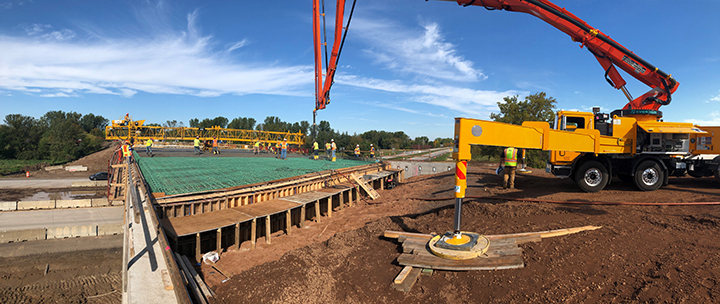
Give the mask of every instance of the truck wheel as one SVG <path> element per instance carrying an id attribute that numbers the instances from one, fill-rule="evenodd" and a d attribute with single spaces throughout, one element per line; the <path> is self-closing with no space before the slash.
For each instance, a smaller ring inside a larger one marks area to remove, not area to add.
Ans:
<path id="1" fill-rule="evenodd" d="M 649 160 L 643 162 L 637 167 L 635 175 L 635 183 L 637 187 L 641 190 L 646 191 L 652 191 L 656 190 L 660 188 L 663 182 L 664 177 L 663 172 L 661 168 L 657 162 Z"/>
<path id="2" fill-rule="evenodd" d="M 582 190 L 586 192 L 597 192 L 603 189 L 607 184 L 609 180 L 609 175 L 607 169 L 599 161 L 587 161 L 581 165 L 575 176 L 575 181 Z"/>

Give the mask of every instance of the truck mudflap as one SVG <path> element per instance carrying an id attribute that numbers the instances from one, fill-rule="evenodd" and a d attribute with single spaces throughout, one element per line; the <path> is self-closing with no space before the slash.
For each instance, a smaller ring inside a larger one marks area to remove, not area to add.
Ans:
<path id="1" fill-rule="evenodd" d="M 546 172 L 552 174 L 557 177 L 561 178 L 561 179 L 570 177 L 572 173 L 572 166 L 556 165 L 550 164 L 552 163 L 547 163 L 546 166 Z"/>

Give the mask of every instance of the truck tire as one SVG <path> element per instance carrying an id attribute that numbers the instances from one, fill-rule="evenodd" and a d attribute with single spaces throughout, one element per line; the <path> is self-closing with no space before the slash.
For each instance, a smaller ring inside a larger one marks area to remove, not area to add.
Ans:
<path id="1" fill-rule="evenodd" d="M 658 189 L 662 186 L 664 178 L 664 174 L 660 166 L 657 162 L 650 160 L 646 160 L 641 163 L 637 168 L 635 174 L 635 183 L 637 187 L 641 190 L 646 191 L 653 191 Z"/>
<path id="2" fill-rule="evenodd" d="M 609 180 L 609 175 L 606 167 L 597 161 L 587 161 L 581 165 L 575 175 L 575 181 L 582 190 L 586 192 L 597 192 L 603 189 L 607 184 Z"/>

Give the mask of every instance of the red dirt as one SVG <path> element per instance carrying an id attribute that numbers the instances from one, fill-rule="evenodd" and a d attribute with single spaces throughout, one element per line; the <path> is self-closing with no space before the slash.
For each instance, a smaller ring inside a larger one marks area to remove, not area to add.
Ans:
<path id="1" fill-rule="evenodd" d="M 610 206 L 568 205 L 475 199 L 466 199 L 463 210 L 463 230 L 492 234 L 540 231 L 589 225 L 604 226 L 598 230 L 546 239 L 540 242 L 522 245 L 525 268 L 511 270 L 453 272 L 437 271 L 431 276 L 421 276 L 410 292 L 406 293 L 390 288 L 392 281 L 402 268 L 395 261 L 402 249 L 396 240 L 382 238 L 383 230 L 394 230 L 425 233 L 440 233 L 451 229 L 454 209 L 452 200 L 432 202 L 412 198 L 451 197 L 454 181 L 452 173 L 442 173 L 434 176 L 413 178 L 391 190 L 379 191 L 381 197 L 335 213 L 332 218 L 323 217 L 319 223 L 309 222 L 304 229 L 294 228 L 290 237 L 281 232 L 272 239 L 272 246 L 259 242 L 258 249 L 248 250 L 244 243 L 240 251 L 224 252 L 217 266 L 233 278 L 222 284 L 223 277 L 207 265 L 202 265 L 203 275 L 217 295 L 216 303 L 234 303 L 239 300 L 250 303 L 455 303 L 459 302 L 496 303 L 535 303 L 558 302 L 582 303 L 635 302 L 658 303 L 720 303 L 720 256 L 716 255 L 720 247 L 720 206 Z M 643 192 L 618 180 L 599 193 L 582 193 L 570 180 L 559 180 L 539 170 L 530 175 L 518 175 L 516 182 L 518 189 L 505 190 L 498 187 L 499 177 L 493 175 L 490 167 L 471 163 L 467 196 L 502 196 L 534 199 L 620 202 L 695 202 L 720 201 L 720 185 L 712 178 L 671 178 L 670 185 L 653 192 Z"/>

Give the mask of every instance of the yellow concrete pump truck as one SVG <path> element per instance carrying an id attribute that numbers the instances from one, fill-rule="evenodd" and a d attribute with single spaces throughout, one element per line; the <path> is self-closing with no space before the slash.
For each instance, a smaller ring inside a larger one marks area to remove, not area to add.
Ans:
<path id="1" fill-rule="evenodd" d="M 597 29 L 593 28 L 571 13 L 547 0 L 456 0 L 458 4 L 465 6 L 481 6 L 489 10 L 504 10 L 528 13 L 541 19 L 567 34 L 593 55 L 603 68 L 606 81 L 615 88 L 621 90 L 629 101 L 624 108 L 608 114 L 600 112 L 599 108 L 594 108 L 593 112 L 559 111 L 552 126 L 548 122 L 526 121 L 521 126 L 464 118 L 456 118 L 453 157 L 457 163 L 455 196 L 460 202 L 465 193 L 466 161 L 471 159 L 470 145 L 486 145 L 547 150 L 550 154 L 546 170 L 556 176 L 574 180 L 581 189 L 588 192 L 598 192 L 608 184 L 613 176 L 618 176 L 621 180 L 634 182 L 641 190 L 652 191 L 668 183 L 669 176 L 683 176 L 687 174 L 695 177 L 714 176 L 720 181 L 720 127 L 696 126 L 690 123 L 663 122 L 659 106 L 668 105 L 679 84 L 673 77 L 647 62 Z M 650 87 L 650 91 L 636 98 L 631 96 L 617 67 Z"/>

